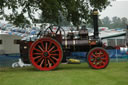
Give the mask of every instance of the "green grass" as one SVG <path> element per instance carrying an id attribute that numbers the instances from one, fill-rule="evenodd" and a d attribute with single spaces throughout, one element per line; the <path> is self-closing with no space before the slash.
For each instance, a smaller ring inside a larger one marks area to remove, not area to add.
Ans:
<path id="1" fill-rule="evenodd" d="M 128 85 L 128 62 L 121 62 L 119 63 L 110 63 L 106 69 L 97 70 L 89 68 L 87 63 L 77 64 L 63 64 L 59 66 L 56 70 L 50 71 L 39 71 L 34 68 L 34 67 L 16 68 L 15 69 L 9 68 L 0 68 L 0 85 Z"/>

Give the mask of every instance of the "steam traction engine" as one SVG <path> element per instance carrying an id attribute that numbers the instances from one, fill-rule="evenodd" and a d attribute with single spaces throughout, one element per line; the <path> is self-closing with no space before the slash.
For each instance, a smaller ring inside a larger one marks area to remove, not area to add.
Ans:
<path id="1" fill-rule="evenodd" d="M 74 33 L 72 32 L 67 34 L 69 35 L 65 38 L 62 38 L 62 31 L 64 34 L 64 32 L 63 28 L 59 27 L 57 28 L 56 32 L 53 32 L 52 27 L 53 26 L 51 26 L 45 30 L 43 34 L 44 34 L 42 38 L 42 32 L 39 33 L 40 38 L 36 39 L 36 41 L 21 41 L 20 44 L 21 59 L 22 59 L 24 63 L 32 63 L 33 66 L 39 70 L 41 70 L 46 71 L 55 69 L 61 62 L 62 60 L 65 61 L 66 59 L 66 55 L 72 52 L 87 52 L 87 59 L 89 66 L 95 69 L 100 69 L 104 68 L 108 65 L 109 61 L 109 56 L 107 52 L 106 52 L 104 48 L 102 48 L 102 43 L 99 38 L 98 35 L 98 14 L 97 10 L 94 10 L 93 13 L 94 30 L 94 34 L 93 38 L 89 38 L 87 29 L 81 29 L 78 34 L 79 38 L 74 38 Z M 47 32 L 49 30 L 52 32 Z"/>

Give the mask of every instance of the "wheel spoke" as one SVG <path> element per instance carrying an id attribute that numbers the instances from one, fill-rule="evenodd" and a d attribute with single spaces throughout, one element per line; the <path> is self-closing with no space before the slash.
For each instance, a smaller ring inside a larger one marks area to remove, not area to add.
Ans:
<path id="1" fill-rule="evenodd" d="M 48 52 L 51 52 L 55 47 L 54 45 L 51 49 L 50 48 Z"/>
<path id="2" fill-rule="evenodd" d="M 43 40 L 41 43 L 40 41 L 42 48 L 42 49 L 46 49 L 44 47 Z"/>
<path id="3" fill-rule="evenodd" d="M 52 56 L 59 56 L 59 54 L 49 54 Z"/>
<path id="4" fill-rule="evenodd" d="M 100 62 L 100 64 L 101 66 L 105 64 L 104 62 Z"/>
<path id="5" fill-rule="evenodd" d="M 47 43 L 46 41 L 45 50 L 46 52 L 48 48 L 47 49 L 48 45 L 47 47 Z"/>
<path id="6" fill-rule="evenodd" d="M 92 52 L 92 56 L 96 58 L 97 56 L 93 53 Z"/>
<path id="7" fill-rule="evenodd" d="M 103 62 L 102 61 L 103 65 L 107 64 L 104 62 Z"/>
<path id="8" fill-rule="evenodd" d="M 98 58 L 99 54 L 98 49 L 95 53 Z"/>
<path id="9" fill-rule="evenodd" d="M 42 47 L 38 45 L 38 46 L 40 49 L 40 50 L 44 52 L 43 48 Z"/>
<path id="10" fill-rule="evenodd" d="M 40 64 L 40 67 L 42 67 L 43 62 L 44 64 L 44 59 L 43 59 Z"/>
<path id="11" fill-rule="evenodd" d="M 34 60 L 41 57 L 42 56 L 37 56 L 33 58 L 35 59 Z"/>
<path id="12" fill-rule="evenodd" d="M 105 57 L 105 53 L 103 51 L 101 57 Z"/>
<path id="13" fill-rule="evenodd" d="M 101 58 L 101 60 L 107 60 L 107 58 Z"/>
<path id="14" fill-rule="evenodd" d="M 95 63 L 96 67 L 97 66 L 99 62 L 97 60 Z"/>
<path id="15" fill-rule="evenodd" d="M 100 49 L 99 53 L 99 57 L 101 57 L 102 51 Z"/>
<path id="16" fill-rule="evenodd" d="M 93 62 L 94 62 L 95 58 L 91 58 L 90 61 Z"/>
<path id="17" fill-rule="evenodd" d="M 36 62 L 37 64 L 44 58 L 42 57 L 37 61 Z"/>
<path id="18" fill-rule="evenodd" d="M 58 59 L 52 56 L 51 56 L 53 59 L 57 61 Z"/>
<path id="19" fill-rule="evenodd" d="M 48 61 L 49 67 L 51 67 L 51 64 L 49 60 Z"/>
<path id="20" fill-rule="evenodd" d="M 104 52 L 100 51 L 100 57 L 101 57 L 105 56 Z"/>
<path id="21" fill-rule="evenodd" d="M 100 65 L 105 65 L 105 62 L 100 62 Z"/>
<path id="22" fill-rule="evenodd" d="M 50 57 L 49 59 L 54 65 L 55 63 Z"/>
<path id="23" fill-rule="evenodd" d="M 93 63 L 96 62 L 96 58 L 93 62 Z"/>
<path id="24" fill-rule="evenodd" d="M 106 55 L 103 54 L 99 57 L 104 57 Z"/>
<path id="25" fill-rule="evenodd" d="M 49 50 L 52 44 L 53 43 L 49 42 L 50 43 L 48 47 L 48 51 Z"/>
<path id="26" fill-rule="evenodd" d="M 35 55 L 42 55 L 42 53 L 32 53 Z"/>
<path id="27" fill-rule="evenodd" d="M 93 58 L 89 58 L 91 59 L 95 59 L 94 56 Z"/>
<path id="28" fill-rule="evenodd" d="M 46 66 L 47 62 L 46 57 L 45 60 L 44 66 L 46 67 L 48 66 Z"/>
<path id="29" fill-rule="evenodd" d="M 34 50 L 38 51 L 39 52 L 43 52 L 41 50 L 34 48 Z"/>
<path id="30" fill-rule="evenodd" d="M 52 51 L 50 52 L 52 53 L 57 52 L 59 50 L 57 49 Z"/>

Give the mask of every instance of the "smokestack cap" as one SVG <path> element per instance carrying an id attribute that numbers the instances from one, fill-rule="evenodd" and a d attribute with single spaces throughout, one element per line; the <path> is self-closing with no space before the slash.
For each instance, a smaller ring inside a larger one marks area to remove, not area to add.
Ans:
<path id="1" fill-rule="evenodd" d="M 93 10 L 93 15 L 98 15 L 98 10 L 96 9 Z"/>

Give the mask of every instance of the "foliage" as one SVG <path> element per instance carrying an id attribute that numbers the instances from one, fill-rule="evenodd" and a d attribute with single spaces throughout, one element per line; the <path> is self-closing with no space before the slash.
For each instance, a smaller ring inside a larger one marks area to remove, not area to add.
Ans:
<path id="1" fill-rule="evenodd" d="M 111 19 L 110 21 L 109 17 L 104 17 L 101 21 L 103 26 L 104 25 L 106 27 L 108 27 L 111 23 Z"/>
<path id="2" fill-rule="evenodd" d="M 64 20 L 62 19 L 64 19 L 69 22 L 75 25 L 80 25 L 82 23 L 87 23 L 89 20 L 90 15 L 93 8 L 96 8 L 100 10 L 101 11 L 107 7 L 110 3 L 110 0 L 0 0 L 0 14 L 4 16 L 2 17 L 8 16 L 10 17 L 5 17 L 15 24 L 22 23 L 20 22 L 25 23 L 29 21 L 30 21 L 29 19 L 31 19 L 31 21 L 32 22 L 37 19 L 36 17 L 40 15 L 42 16 L 42 22 L 54 23 L 58 24 Z M 8 10 L 8 9 L 11 10 L 11 13 L 7 14 L 5 13 L 5 9 Z M 20 16 L 24 17 L 25 18 L 18 19 L 16 19 Z M 40 13 L 39 14 L 39 15 L 36 14 Z M 61 17 L 63 16 L 64 18 Z M 21 20 L 22 19 L 24 20 Z M 22 21 L 19 21 L 20 20 Z"/>
<path id="3" fill-rule="evenodd" d="M 108 16 L 106 17 L 105 17 L 102 19 L 101 20 L 100 26 L 112 28 L 114 29 L 115 28 L 126 28 L 126 26 L 128 23 L 128 19 L 126 17 L 120 18 L 116 16 L 112 18 L 112 21 Z"/>

